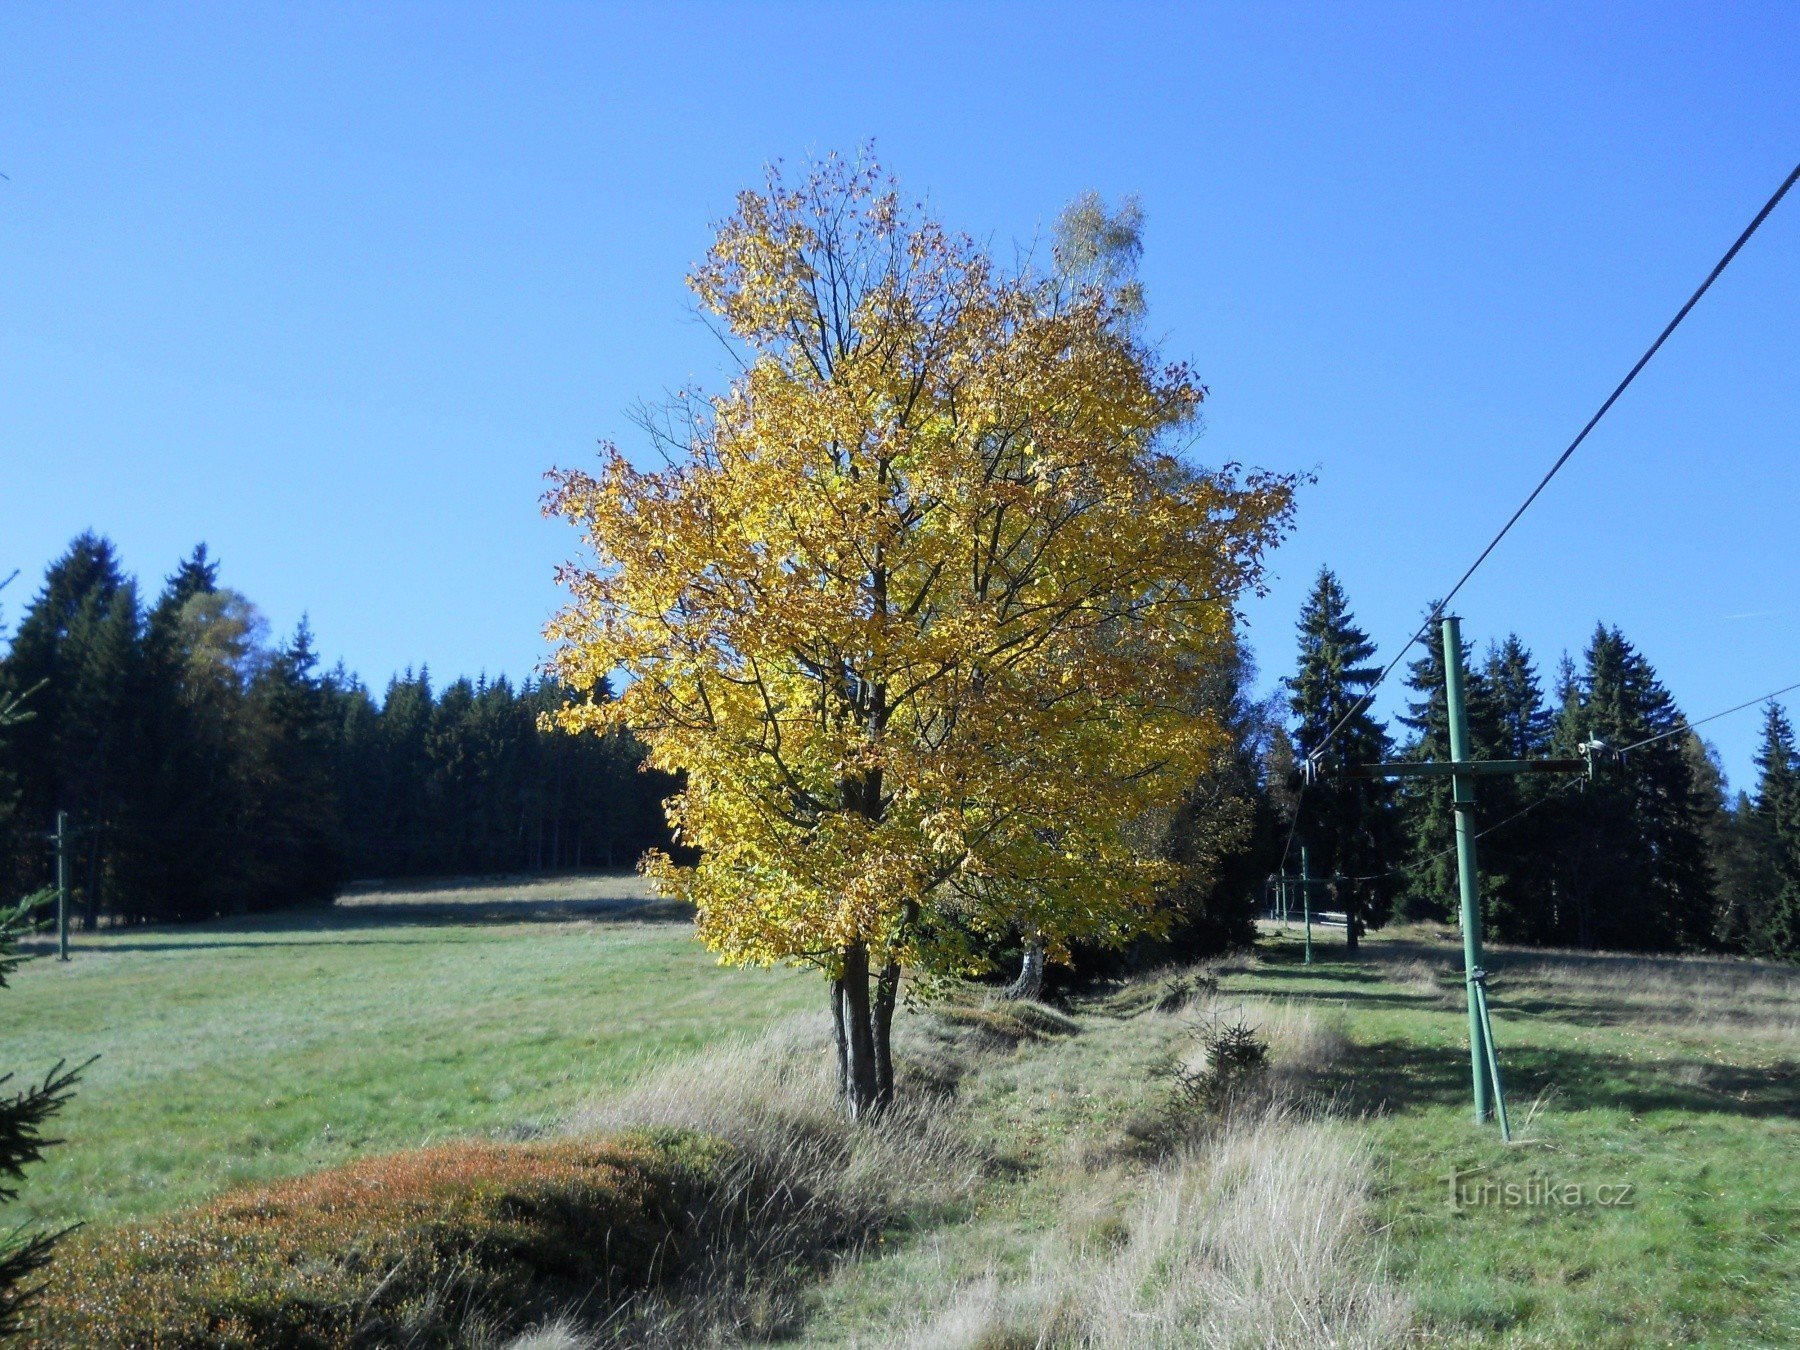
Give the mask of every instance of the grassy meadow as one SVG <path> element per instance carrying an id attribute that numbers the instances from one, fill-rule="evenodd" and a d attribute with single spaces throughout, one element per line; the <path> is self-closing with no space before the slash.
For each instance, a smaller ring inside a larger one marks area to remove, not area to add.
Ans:
<path id="1" fill-rule="evenodd" d="M 1788 1345 L 1800 1343 L 1800 970 L 1715 958 L 1652 958 L 1500 949 L 1488 952 L 1493 1015 L 1514 1132 L 1511 1146 L 1470 1121 L 1467 1035 L 1458 952 L 1450 932 L 1380 935 L 1354 964 L 1329 944 L 1311 969 L 1299 964 L 1291 938 L 1278 944 L 1249 981 L 1263 993 L 1334 1010 L 1347 1040 L 1344 1053 L 1319 1082 L 1345 1110 L 1361 1116 L 1382 1160 L 1381 1214 L 1391 1233 L 1392 1273 L 1413 1300 L 1420 1326 L 1431 1339 L 1494 1345 Z M 1452 1171 L 1461 1175 L 1462 1204 L 1450 1205 Z"/>
<path id="2" fill-rule="evenodd" d="M 274 1181 L 380 1154 L 471 1139 L 613 1149 L 616 1140 L 720 1140 L 720 1161 L 680 1278 L 640 1288 L 599 1324 L 544 1318 L 533 1332 L 471 1331 L 452 1343 L 486 1350 L 782 1342 L 806 1346 L 1478 1345 L 1487 1346 L 1791 1345 L 1800 1342 L 1800 971 L 1735 961 L 1493 950 L 1493 1012 L 1516 1142 L 1469 1120 L 1466 1024 L 1453 934 L 1421 927 L 1374 935 L 1353 960 L 1330 929 L 1305 967 L 1296 934 L 1268 927 L 1258 952 L 1091 989 L 1054 1008 L 1004 1004 L 973 988 L 896 1026 L 905 1101 L 880 1132 L 857 1129 L 837 1115 L 819 980 L 801 972 L 724 972 L 694 942 L 684 917 L 614 878 L 357 893 L 325 912 L 84 939 L 72 965 L 27 964 L 9 998 L 8 1063 L 100 1052 L 60 1130 L 69 1139 L 28 1175 L 24 1211 L 45 1220 L 85 1219 L 99 1251 L 120 1221 L 162 1214 L 165 1224 L 230 1186 Z M 1251 1025 L 1268 1061 L 1220 1093 L 1220 1027 Z M 556 1153 L 481 1161 L 488 1169 L 550 1167 Z"/>
<path id="3" fill-rule="evenodd" d="M 329 908 L 193 926 L 78 934 L 70 963 L 41 958 L 21 966 L 4 1001 L 6 1067 L 28 1072 L 97 1054 L 56 1130 L 66 1141 L 31 1170 L 9 1218 L 60 1222 L 139 1217 L 202 1199 L 229 1185 L 284 1177 L 375 1153 L 488 1132 L 529 1132 L 662 1061 L 824 1001 L 818 980 L 793 972 L 725 971 L 694 941 L 684 915 L 650 899 L 635 876 L 608 876 L 503 885 L 489 882 L 358 893 Z"/>

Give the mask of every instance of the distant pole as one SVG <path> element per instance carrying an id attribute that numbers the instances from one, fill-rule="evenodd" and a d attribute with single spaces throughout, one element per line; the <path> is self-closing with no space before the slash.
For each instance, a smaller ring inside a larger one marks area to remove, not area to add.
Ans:
<path id="1" fill-rule="evenodd" d="M 1475 845 L 1476 836 L 1474 780 L 1471 774 L 1453 773 L 1452 788 L 1468 1010 L 1475 1121 L 1480 1124 L 1490 1119 L 1490 1069 L 1481 984 L 1484 978 L 1479 887 Z M 1464 687 L 1459 617 L 1447 616 L 1441 621 L 1450 757 L 1452 763 L 1465 764 L 1471 760 Z"/>
<path id="2" fill-rule="evenodd" d="M 1300 850 L 1301 878 L 1300 882 L 1305 928 L 1304 964 L 1310 965 L 1313 961 L 1312 928 L 1310 900 L 1311 889 L 1311 877 L 1307 847 L 1302 843 Z"/>
<path id="3" fill-rule="evenodd" d="M 59 938 L 59 960 L 67 962 L 69 958 L 68 918 L 69 902 L 68 855 L 69 832 L 67 812 L 59 811 L 56 817 L 56 834 L 57 918 Z"/>

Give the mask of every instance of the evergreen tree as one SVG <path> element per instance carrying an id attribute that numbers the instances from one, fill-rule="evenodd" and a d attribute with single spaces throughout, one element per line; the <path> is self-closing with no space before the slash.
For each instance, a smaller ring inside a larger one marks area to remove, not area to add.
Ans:
<path id="1" fill-rule="evenodd" d="M 199 662 L 193 649 L 200 616 L 218 590 L 218 567 L 202 544 L 170 575 L 148 614 L 144 631 L 144 734 L 146 742 L 143 803 L 137 827 L 142 918 L 161 921 L 206 917 L 214 911 L 221 814 L 237 805 L 227 786 L 238 778 L 229 767 L 229 741 L 201 694 L 204 685 L 196 677 Z"/>
<path id="2" fill-rule="evenodd" d="M 0 1073 L 0 1206 L 16 1199 L 26 1165 L 41 1160 L 43 1150 L 58 1141 L 44 1137 L 45 1124 L 67 1103 L 81 1070 L 58 1064 L 42 1078 L 10 1091 L 12 1072 Z M 21 1315 L 35 1292 L 33 1276 L 46 1265 L 59 1234 L 16 1230 L 0 1231 L 0 1339 L 21 1330 Z M 19 962 L 15 941 L 45 897 L 39 895 L 0 910 L 0 990 L 6 989 L 6 977 Z"/>
<path id="3" fill-rule="evenodd" d="M 346 876 L 380 877 L 631 865 L 646 848 L 671 845 L 659 803 L 676 789 L 668 775 L 639 773 L 644 750 L 625 730 L 574 738 L 541 725 L 567 698 L 560 685 L 457 680 L 435 695 L 427 672 L 396 677 L 379 705 L 348 671 L 323 673 L 305 620 L 287 644 L 271 648 L 261 616 L 247 598 L 219 584 L 219 566 L 202 544 L 178 566 L 146 610 L 107 541 L 88 533 L 51 566 L 0 669 L 0 702 L 35 688 L 34 717 L 0 740 L 0 895 L 34 889 L 49 877 L 43 832 L 58 810 L 69 810 L 82 841 L 73 876 L 78 911 L 90 924 L 195 920 L 326 898 Z M 592 696 L 612 697 L 603 681 Z"/>
<path id="4" fill-rule="evenodd" d="M 1560 809 L 1568 801 L 1572 786 L 1565 776 L 1526 774 L 1482 782 L 1478 817 L 1484 828 L 1501 826 L 1483 838 L 1477 851 L 1484 875 L 1484 897 L 1494 936 L 1514 942 L 1541 943 L 1553 940 L 1549 900 L 1554 882 L 1545 861 L 1562 829 Z M 1551 752 L 1556 718 L 1546 703 L 1532 655 L 1515 633 L 1490 652 L 1483 674 L 1490 709 L 1491 754 L 1497 758 L 1525 760 L 1547 757 Z"/>
<path id="5" fill-rule="evenodd" d="M 291 641 L 258 671 L 249 690 L 254 716 L 253 746 L 257 761 L 252 798 L 253 825 L 261 840 L 251 902 L 264 908 L 330 898 L 342 876 L 341 817 L 335 768 L 336 708 L 326 681 L 319 676 L 310 629 L 304 617 Z"/>
<path id="6" fill-rule="evenodd" d="M 1391 872 L 1403 855 L 1392 786 L 1380 780 L 1343 780 L 1337 776 L 1346 766 L 1385 761 L 1391 744 L 1385 728 L 1362 700 L 1373 689 L 1380 671 L 1370 663 L 1376 649 L 1354 622 L 1342 586 L 1331 570 L 1323 568 L 1299 619 L 1300 655 L 1297 673 L 1287 681 L 1295 723 L 1294 746 L 1303 760 L 1317 759 L 1320 775 L 1301 800 L 1297 834 L 1308 846 L 1313 875 L 1349 878 L 1334 884 L 1347 917 L 1347 945 L 1354 951 L 1361 930 L 1384 923 L 1399 883 Z"/>
<path id="7" fill-rule="evenodd" d="M 30 1083 L 14 1091 L 6 1091 L 14 1075 L 10 1072 L 0 1073 L 0 1206 L 14 1200 L 26 1166 L 41 1159 L 43 1149 L 55 1141 L 44 1138 L 43 1127 L 65 1104 L 80 1072 L 58 1063 L 40 1083 Z M 31 1279 L 47 1262 L 57 1234 L 0 1229 L 0 1339 L 19 1331 L 21 1315 L 35 1290 Z M 9 906 L 0 906 L 0 991 L 6 988 L 6 977 L 19 963 L 15 940 L 49 896 L 41 892 Z M 0 731 L 14 729 L 32 719 L 20 694 L 0 692 Z"/>
<path id="8" fill-rule="evenodd" d="M 1455 819 L 1450 782 L 1445 778 L 1421 777 L 1401 780 L 1397 790 L 1399 823 L 1407 847 L 1408 869 L 1398 876 L 1401 911 L 1409 917 L 1444 919 L 1456 911 L 1458 890 L 1456 860 L 1450 849 L 1454 840 Z M 1422 644 L 1422 654 L 1409 663 L 1406 685 L 1415 695 L 1398 721 L 1413 733 L 1403 750 L 1405 759 L 1446 763 L 1451 760 L 1445 671 L 1441 633 L 1434 630 Z M 1495 701 L 1483 672 L 1475 667 L 1465 640 L 1462 654 L 1466 710 L 1474 758 L 1494 758 L 1500 737 Z M 1485 780 L 1478 795 L 1484 818 L 1499 818 L 1511 797 L 1504 779 Z"/>
<path id="9" fill-rule="evenodd" d="M 79 536 L 47 572 L 44 585 L 22 616 L 0 677 L 0 690 L 17 697 L 35 689 L 30 718 L 14 728 L 8 753 L 19 788 L 7 878 L 15 890 L 34 888 L 48 878 L 48 859 L 37 838 L 59 812 L 66 809 L 87 832 L 74 878 L 84 917 L 93 922 L 99 902 L 110 838 L 97 828 L 118 812 L 123 782 L 130 777 L 135 721 L 130 700 L 136 688 L 134 649 L 138 619 L 135 596 L 108 541 L 90 532 Z"/>
<path id="10" fill-rule="evenodd" d="M 1168 956 L 1177 960 L 1198 960 L 1254 940 L 1254 918 L 1266 876 L 1277 867 L 1287 824 L 1279 817 L 1265 770 L 1279 736 L 1285 743 L 1281 700 L 1252 698 L 1257 668 L 1246 646 L 1239 644 L 1234 659 L 1210 674 L 1201 691 L 1230 737 L 1230 746 L 1213 771 L 1196 783 L 1172 822 L 1163 845 L 1165 855 L 1184 865 L 1184 881 L 1170 901 L 1180 916 L 1168 943 Z"/>
<path id="11" fill-rule="evenodd" d="M 1704 832 L 1706 804 L 1694 777 L 1684 720 L 1648 662 L 1616 629 L 1601 625 L 1589 647 L 1582 677 L 1565 685 L 1565 703 L 1554 735 L 1557 752 L 1572 755 L 1590 738 L 1618 748 L 1659 736 L 1570 801 L 1563 811 L 1564 837 L 1553 861 L 1553 926 L 1558 940 L 1585 947 L 1659 950 L 1699 948 L 1711 939 L 1715 903 Z"/>
<path id="12" fill-rule="evenodd" d="M 1791 724 L 1782 706 L 1771 702 L 1766 710 L 1762 743 L 1755 761 L 1760 779 L 1749 823 L 1757 855 L 1753 880 L 1755 891 L 1747 897 L 1741 935 L 1746 948 L 1756 955 L 1789 960 L 1800 958 L 1800 758 Z"/>

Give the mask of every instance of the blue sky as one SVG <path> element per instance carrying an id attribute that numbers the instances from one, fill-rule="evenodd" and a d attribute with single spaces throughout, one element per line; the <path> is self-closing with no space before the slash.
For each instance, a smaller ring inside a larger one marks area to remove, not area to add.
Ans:
<path id="1" fill-rule="evenodd" d="M 1151 328 L 1212 387 L 1202 457 L 1317 472 L 1250 631 L 1269 681 L 1292 661 L 1294 611 L 1321 562 L 1334 566 L 1385 657 L 1485 541 L 1800 155 L 1800 10 L 1791 5 L 1569 6 L 834 5 L 105 7 L 11 3 L 0 14 L 0 341 L 0 571 L 18 567 L 9 616 L 74 532 L 101 529 L 152 586 L 200 539 L 281 631 L 309 611 L 321 647 L 379 685 L 398 667 L 521 675 L 543 655 L 538 630 L 558 601 L 550 573 L 574 539 L 536 510 L 545 468 L 587 462 L 601 437 L 635 445 L 628 408 L 690 379 L 718 383 L 719 352 L 692 318 L 682 279 L 737 190 L 758 180 L 761 163 L 874 141 L 885 163 L 953 225 L 1011 249 L 1084 188 L 1143 197 Z M 1800 195 L 1786 203 L 1464 594 L 1458 607 L 1477 642 L 1517 629 L 1549 669 L 1602 619 L 1623 626 L 1696 718 L 1800 677 Z M 1708 726 L 1735 781 L 1747 780 L 1756 714 Z"/>

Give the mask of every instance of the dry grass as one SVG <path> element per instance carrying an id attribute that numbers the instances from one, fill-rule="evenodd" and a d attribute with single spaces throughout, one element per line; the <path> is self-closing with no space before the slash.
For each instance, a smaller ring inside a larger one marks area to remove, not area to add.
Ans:
<path id="1" fill-rule="evenodd" d="M 1697 1036 L 1729 1036 L 1800 1048 L 1800 969 L 1776 964 L 1705 956 L 1651 956 L 1629 957 L 1572 952 L 1527 952 L 1512 948 L 1491 963 L 1497 970 L 1496 983 L 1511 997 L 1524 991 L 1581 1006 L 1598 1020 L 1657 1025 Z"/>
<path id="2" fill-rule="evenodd" d="M 1226 997 L 1213 1000 L 1211 1006 L 1217 1016 L 1239 1018 L 1257 1031 L 1268 1045 L 1271 1066 L 1288 1097 L 1306 1090 L 1319 1073 L 1340 1062 L 1349 1044 L 1341 1015 L 1286 999 Z"/>
<path id="3" fill-rule="evenodd" d="M 1386 963 L 1386 974 L 1390 983 L 1406 993 L 1441 1002 L 1460 996 L 1462 991 L 1460 967 L 1445 959 L 1435 960 L 1421 957 Z"/>
<path id="4" fill-rule="evenodd" d="M 971 1187 L 983 1163 L 955 1122 L 953 1097 L 941 1085 L 961 1071 L 902 1055 L 898 1099 L 877 1124 L 855 1124 L 842 1113 L 824 1019 L 800 1018 L 752 1041 L 720 1048 L 669 1066 L 634 1090 L 579 1115 L 569 1127 L 582 1134 L 666 1128 L 721 1140 L 733 1150 L 732 1176 L 697 1227 L 712 1238 L 690 1262 L 692 1273 L 671 1288 L 647 1291 L 585 1334 L 596 1344 L 687 1347 L 778 1336 L 798 1326 L 804 1286 L 828 1265 L 854 1257 L 897 1222 L 920 1216 Z M 576 1335 L 572 1323 L 537 1335 Z M 942 1039 L 926 1053 L 942 1060 Z"/>
<path id="5" fill-rule="evenodd" d="M 583 900 L 610 901 L 644 901 L 658 898 L 650 882 L 633 871 L 552 874 L 526 874 L 513 877 L 441 878 L 354 882 L 347 885 L 335 903 L 341 907 L 454 903 L 480 904 Z"/>
<path id="6" fill-rule="evenodd" d="M 1486 955 L 1493 990 L 1503 998 L 1536 998 L 1549 1011 L 1574 1023 L 1650 1027 L 1698 1038 L 1746 1038 L 1791 1051 L 1800 1047 L 1800 970 L 1790 965 L 1713 955 L 1643 955 L 1489 944 Z M 1409 992 L 1461 1003 L 1461 959 L 1455 930 L 1437 926 L 1399 925 L 1364 957 L 1380 967 L 1385 978 Z"/>
<path id="7" fill-rule="evenodd" d="M 1127 1242 L 1093 1269 L 1082 1296 L 1082 1344 L 1100 1347 L 1322 1345 L 1390 1346 L 1403 1339 L 1408 1324 L 1404 1300 L 1380 1278 L 1379 1249 L 1372 1235 L 1373 1167 L 1369 1148 L 1342 1126 L 1274 1106 L 1236 1115 L 1207 1147 L 1186 1152 L 1163 1168 L 1126 1220 Z"/>
<path id="8" fill-rule="evenodd" d="M 939 1025 L 973 1032 L 979 1044 L 992 1048 L 1012 1049 L 1024 1043 L 1078 1034 L 1080 1027 L 1077 1021 L 1049 1006 L 1026 1000 L 1005 1000 L 991 997 L 950 1001 L 933 1007 L 932 1016 Z"/>
<path id="9" fill-rule="evenodd" d="M 1079 1243 L 1045 1246 L 1026 1281 L 1004 1282 L 991 1275 L 959 1290 L 949 1305 L 914 1328 L 908 1344 L 930 1348 L 1075 1347 L 1116 1350 L 1140 1347 L 1391 1346 L 1407 1340 L 1411 1320 L 1406 1300 L 1383 1278 L 1381 1248 L 1372 1221 L 1373 1164 L 1370 1150 L 1347 1126 L 1279 1105 L 1237 1113 L 1221 1132 L 1156 1168 L 1115 1224 L 1088 1224 Z"/>
<path id="10" fill-rule="evenodd" d="M 1347 1045 L 1339 1020 L 1292 1002 L 1212 996 L 1171 1015 L 1149 1000 L 1135 1018 L 1150 1036 L 1173 1034 L 1181 1025 L 1239 1023 L 1252 1028 L 1268 1049 L 1269 1071 L 1257 1091 L 1233 1095 L 1222 1118 L 1186 1134 L 1156 1166 L 1136 1174 L 1111 1168 L 1070 1186 L 1065 1220 L 1056 1238 L 1038 1248 L 1026 1279 L 991 1274 L 965 1284 L 911 1328 L 909 1344 L 919 1347 L 1010 1347 L 1387 1346 L 1406 1340 L 1412 1326 L 1408 1303 L 1383 1276 L 1383 1246 L 1373 1219 L 1374 1166 L 1370 1149 L 1348 1125 L 1303 1102 L 1308 1078 L 1341 1058 Z M 1208 1037 L 1195 1037 L 1180 1060 L 1191 1073 L 1205 1074 Z"/>

